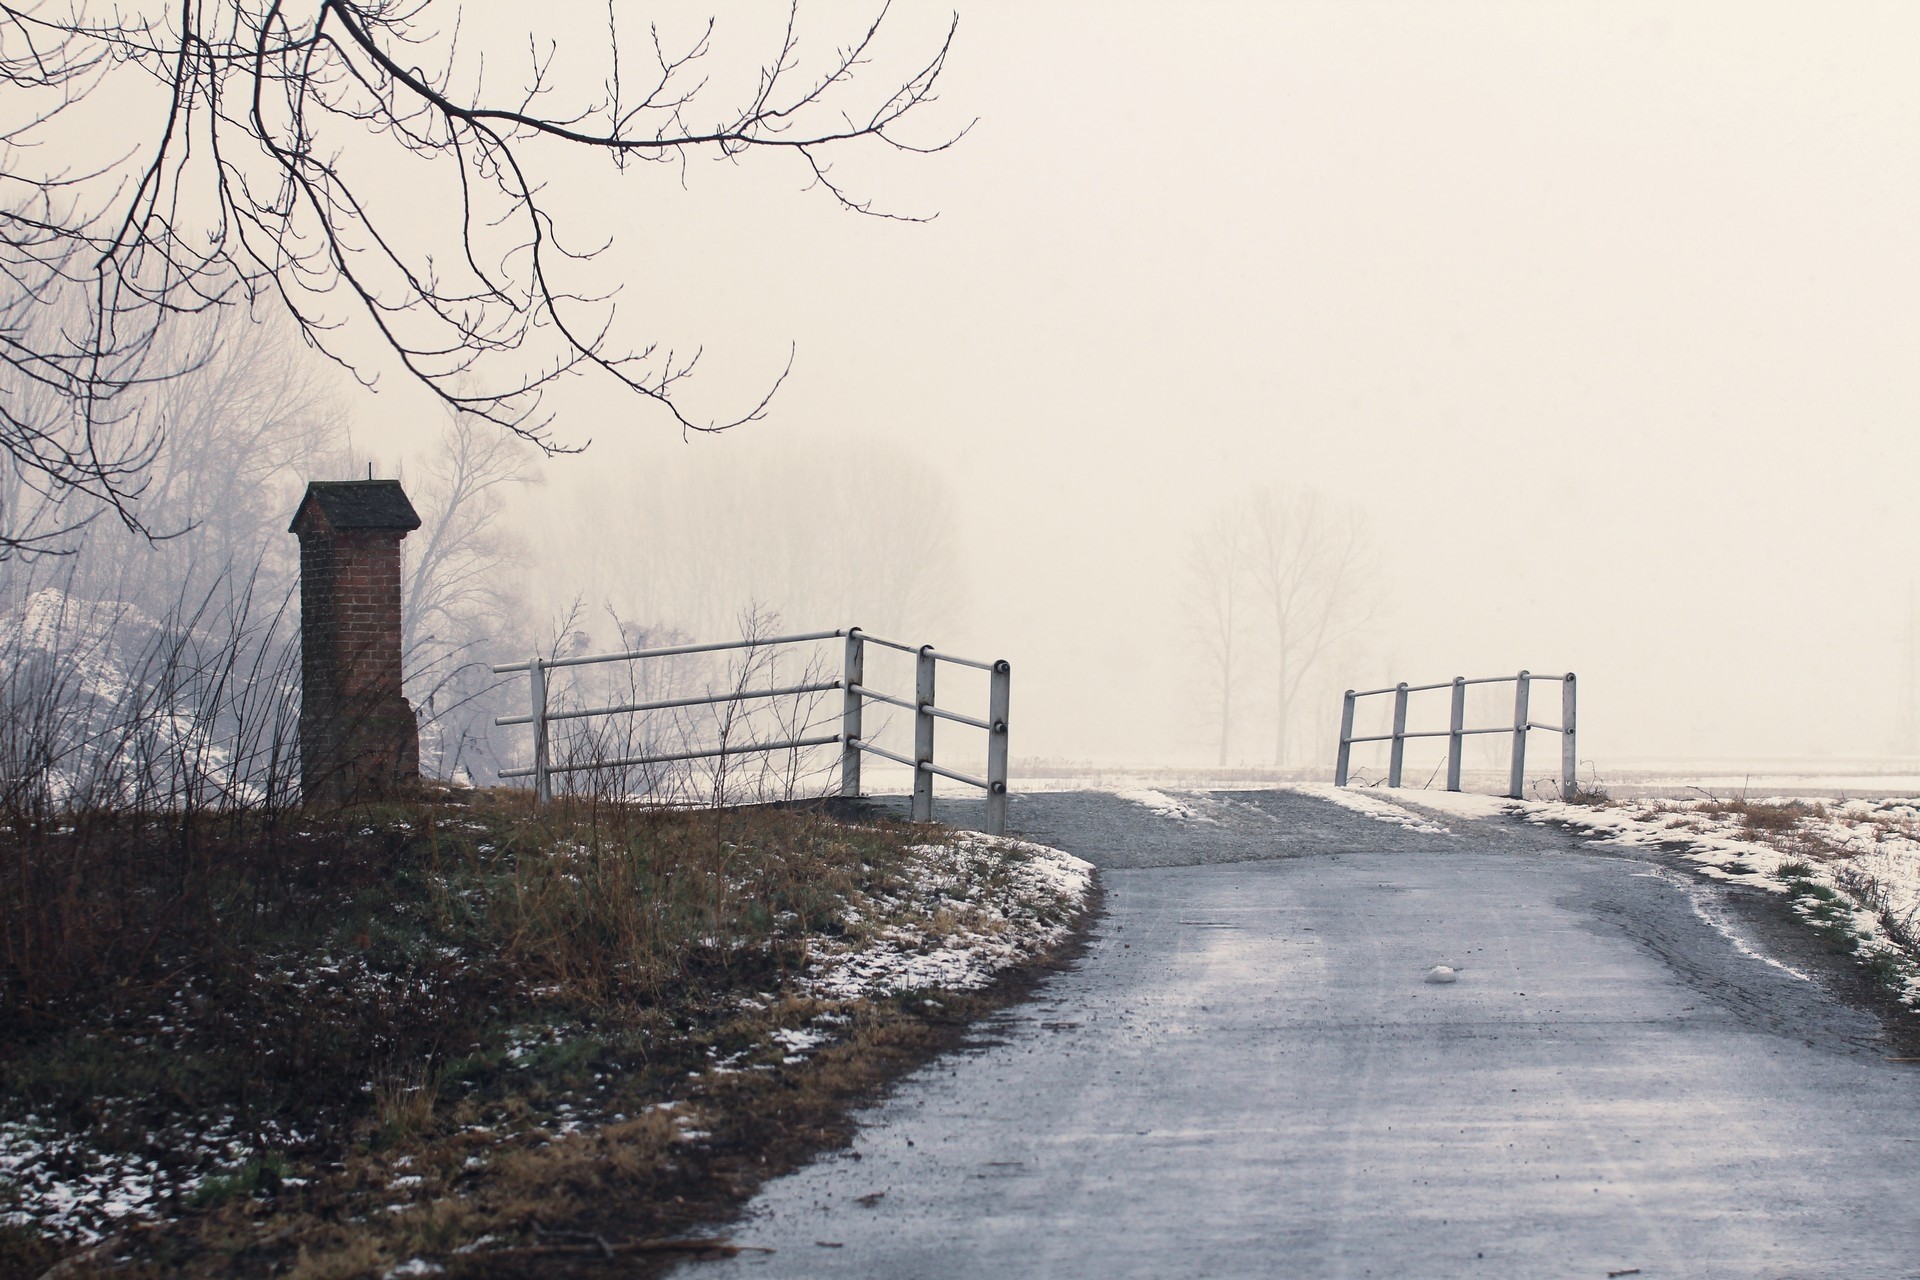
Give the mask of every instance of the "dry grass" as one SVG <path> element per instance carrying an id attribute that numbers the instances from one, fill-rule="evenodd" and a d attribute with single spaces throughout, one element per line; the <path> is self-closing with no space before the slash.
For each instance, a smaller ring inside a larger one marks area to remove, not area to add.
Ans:
<path id="1" fill-rule="evenodd" d="M 121 1275 L 372 1275 L 420 1253 L 496 1275 L 513 1258 L 558 1258 L 570 1247 L 539 1233 L 578 1228 L 624 1244 L 684 1232 L 845 1129 L 845 1108 L 901 1067 L 933 1051 L 967 1010 L 996 998 L 857 1002 L 832 1046 L 792 1063 L 774 1033 L 811 1026 L 827 1006 L 781 993 L 807 964 L 806 939 L 838 936 L 848 899 L 903 893 L 907 851 L 925 832 L 788 808 L 665 812 L 587 801 L 536 813 L 513 793 L 447 798 L 353 814 L 160 816 L 18 824 L 0 836 L 0 1122 L 33 1115 L 96 1152 L 157 1159 L 175 1191 L 166 1228 L 136 1231 L 115 1247 Z M 33 1275 L 73 1243 L 20 1231 L 0 1236 L 0 1276 Z M 211 1123 L 232 1139 L 228 1149 L 203 1139 Z"/>

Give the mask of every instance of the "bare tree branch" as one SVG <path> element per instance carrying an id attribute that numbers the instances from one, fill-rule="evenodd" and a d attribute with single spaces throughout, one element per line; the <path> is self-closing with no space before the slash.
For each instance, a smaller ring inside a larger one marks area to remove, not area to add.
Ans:
<path id="1" fill-rule="evenodd" d="M 679 397 L 700 356 L 622 339 L 615 323 L 616 282 L 580 286 L 604 245 L 567 244 L 545 178 L 571 154 L 603 154 L 620 170 L 635 162 L 794 154 L 803 180 L 854 213 L 897 218 L 832 178 L 828 157 L 862 142 L 920 154 L 950 147 L 966 130 L 916 138 L 909 127 L 932 104 L 955 37 L 952 20 L 926 52 L 890 73 L 885 6 L 848 44 L 816 57 L 803 47 L 801 10 L 791 7 L 749 87 L 713 103 L 714 22 L 678 42 L 649 26 L 645 76 L 624 56 L 620 6 L 608 5 L 601 73 L 583 76 L 575 66 L 590 51 L 528 37 L 526 71 L 498 93 L 489 86 L 487 41 L 445 0 L 327 0 L 296 8 L 278 0 L 181 0 L 150 10 L 45 0 L 0 6 L 0 387 L 0 451 L 52 501 L 84 497 L 144 533 L 138 504 L 155 437 L 131 427 L 125 407 L 134 389 L 190 370 L 159 357 L 156 337 L 181 317 L 240 302 L 271 300 L 291 316 L 307 344 L 371 384 L 391 365 L 453 409 L 556 451 L 546 393 L 571 376 L 600 377 L 656 407 L 684 432 L 721 430 L 762 417 L 786 370 L 729 415 L 694 414 Z M 76 162 L 108 114 L 120 124 L 112 154 Z M 8 513 L 0 513 L 0 554 L 27 546 Z M 14 388 L 44 390 L 48 403 L 25 413 Z"/>

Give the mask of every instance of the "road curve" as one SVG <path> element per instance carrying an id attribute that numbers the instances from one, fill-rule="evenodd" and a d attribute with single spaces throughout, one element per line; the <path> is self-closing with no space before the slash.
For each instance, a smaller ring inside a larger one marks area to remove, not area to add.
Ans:
<path id="1" fill-rule="evenodd" d="M 1445 818 L 1446 832 L 1397 828 L 1291 792 L 1181 797 L 1193 816 L 1171 818 L 1096 792 L 1021 798 L 1017 826 L 1099 863 L 1107 907 L 1083 962 L 992 1023 L 977 1045 L 921 1069 L 866 1115 L 853 1147 L 767 1185 L 732 1235 L 774 1252 L 688 1267 L 703 1277 L 1531 1277 L 1918 1277 L 1920 1256 L 1920 1068 L 1893 1062 L 1877 1021 L 1832 995 L 1809 959 L 1761 954 L 1807 943 L 1794 929 L 1744 924 L 1716 890 L 1646 856 L 1615 856 L 1547 829 Z M 1436 963 L 1459 971 L 1451 985 L 1422 980 Z"/>

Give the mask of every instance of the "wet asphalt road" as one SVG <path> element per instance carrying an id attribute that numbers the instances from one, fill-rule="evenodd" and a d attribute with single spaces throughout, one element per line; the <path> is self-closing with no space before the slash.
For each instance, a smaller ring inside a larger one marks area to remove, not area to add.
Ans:
<path id="1" fill-rule="evenodd" d="M 1920 1277 L 1920 1068 L 1891 1062 L 1878 1022 L 1829 993 L 1809 935 L 1650 858 L 1617 856 L 1558 833 L 1510 822 L 1442 819 L 1448 834 L 1414 833 L 1290 792 L 1184 796 L 1202 820 L 1178 821 L 1097 792 L 1023 796 L 1013 811 L 1020 831 L 1099 864 L 1106 908 L 1083 961 L 987 1027 L 978 1044 L 918 1071 L 866 1115 L 855 1146 L 767 1186 L 733 1237 L 775 1252 L 688 1266 L 681 1275 L 814 1277 L 1607 1277 Z M 1437 962 L 1461 971 L 1452 986 L 1422 981 Z"/>

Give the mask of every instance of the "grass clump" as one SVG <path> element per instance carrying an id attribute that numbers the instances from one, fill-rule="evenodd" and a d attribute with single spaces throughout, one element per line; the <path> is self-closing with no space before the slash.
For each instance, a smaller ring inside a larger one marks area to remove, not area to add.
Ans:
<path id="1" fill-rule="evenodd" d="M 1803 818 L 1824 816 L 1824 807 L 1796 800 L 1777 802 L 1753 801 L 1738 799 L 1716 800 L 1702 807 L 1701 812 L 1716 816 L 1736 817 L 1746 830 L 1753 833 L 1779 834 L 1792 831 Z"/>

